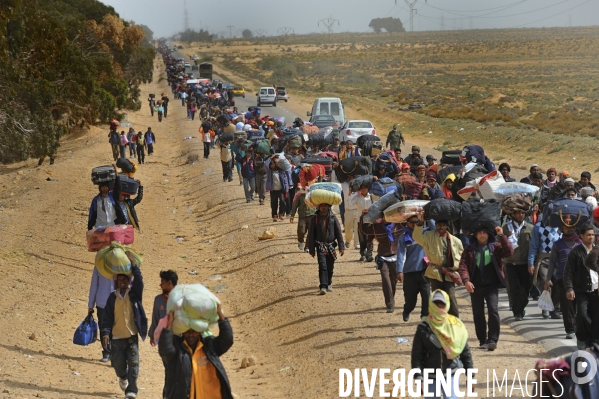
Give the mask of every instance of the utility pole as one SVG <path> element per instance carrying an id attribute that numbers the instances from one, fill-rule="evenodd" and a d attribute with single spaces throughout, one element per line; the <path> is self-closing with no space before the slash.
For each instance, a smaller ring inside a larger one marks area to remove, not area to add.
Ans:
<path id="1" fill-rule="evenodd" d="M 189 29 L 189 17 L 187 7 L 187 0 L 184 0 L 184 31 L 188 31 Z"/>
<path id="2" fill-rule="evenodd" d="M 294 29 L 289 27 L 282 27 L 277 30 L 277 32 L 279 35 L 283 35 L 285 36 L 294 34 Z"/>
<path id="3" fill-rule="evenodd" d="M 267 31 L 263 29 L 259 29 L 252 32 L 255 37 L 262 37 L 266 36 L 267 32 Z"/>
<path id="4" fill-rule="evenodd" d="M 330 34 L 333 33 L 333 28 L 336 23 L 338 27 L 340 25 L 340 21 L 332 18 L 333 17 L 331 17 L 318 21 L 318 25 L 319 27 L 321 23 L 328 29 L 328 33 Z"/>
<path id="5" fill-rule="evenodd" d="M 230 33 L 229 37 L 232 38 L 232 28 L 235 26 L 229 25 L 231 26 L 226 26 L 228 27 L 230 32 L 228 33 Z"/>
<path id="6" fill-rule="evenodd" d="M 413 22 L 414 14 L 418 12 L 417 11 L 415 8 L 415 6 L 418 1 L 419 0 L 414 0 L 411 2 L 408 0 L 404 0 L 407 5 L 409 6 L 410 10 L 410 31 L 413 32 Z"/>

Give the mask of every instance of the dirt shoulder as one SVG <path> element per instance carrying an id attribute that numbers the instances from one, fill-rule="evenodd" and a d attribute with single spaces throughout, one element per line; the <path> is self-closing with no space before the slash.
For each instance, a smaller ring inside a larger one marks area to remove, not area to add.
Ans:
<path id="1" fill-rule="evenodd" d="M 172 268 L 178 272 L 181 283 L 204 283 L 217 292 L 234 329 L 235 344 L 222 358 L 234 391 L 239 397 L 294 398 L 338 397 L 338 368 L 410 368 L 411 343 L 397 344 L 396 337 L 412 338 L 419 321 L 414 313 L 408 324 L 401 321 L 401 313 L 386 314 L 379 274 L 372 263 L 360 263 L 358 252 L 351 249 L 336 263 L 333 292 L 323 297 L 317 295 L 317 264 L 311 257 L 298 251 L 295 236 L 296 224 L 271 222 L 268 207 L 245 203 L 242 188 L 236 182 L 222 183 L 219 155 L 213 151 L 209 160 L 195 159 L 201 144 L 197 136 L 198 121 L 187 120 L 183 106 L 172 100 L 168 118 L 160 124 L 145 108 L 128 116 L 137 131 L 151 126 L 157 135 L 156 152 L 137 173 L 145 188 L 144 199 L 137 207 L 142 232 L 136 235 L 135 247 L 144 252 L 145 308 L 150 315 L 153 297 L 159 293 L 159 271 Z M 112 368 L 99 362 L 100 344 L 80 348 L 71 343 L 73 331 L 86 314 L 89 282 L 95 254 L 87 252 L 84 239 L 89 204 L 96 192 L 89 179 L 91 167 L 111 163 L 106 127 L 97 127 L 80 136 L 64 139 L 55 164 L 36 167 L 34 160 L 0 169 L 0 226 L 5 244 L 0 252 L 0 263 L 7 272 L 1 275 L 0 333 L 4 338 L 0 346 L 0 397 L 44 397 L 48 398 L 117 397 L 121 394 Z M 485 387 L 486 369 L 507 370 L 510 380 L 516 368 L 527 371 L 543 353 L 540 346 L 528 342 L 504 324 L 497 352 L 474 351 L 474 361 L 479 370 L 479 387 Z M 146 342 L 140 345 L 140 398 L 159 397 L 164 379 L 163 367 L 155 349 Z M 471 346 L 477 347 L 470 309 L 461 299 L 462 317 L 468 327 Z M 142 97 L 168 90 L 165 82 L 143 86 Z M 258 241 L 257 236 L 272 225 L 277 231 L 273 240 Z M 254 354 L 258 365 L 240 370 L 241 358 Z M 398 309 L 404 304 L 401 284 L 396 295 Z"/>

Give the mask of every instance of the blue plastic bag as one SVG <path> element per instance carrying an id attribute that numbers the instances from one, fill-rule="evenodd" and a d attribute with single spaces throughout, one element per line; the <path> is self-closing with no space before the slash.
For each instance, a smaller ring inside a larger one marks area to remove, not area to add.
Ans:
<path id="1" fill-rule="evenodd" d="M 74 334 L 73 339 L 73 343 L 77 345 L 84 346 L 90 345 L 97 340 L 98 330 L 98 325 L 94 318 L 93 319 L 93 314 L 90 313 L 81 323 L 77 328 Z"/>

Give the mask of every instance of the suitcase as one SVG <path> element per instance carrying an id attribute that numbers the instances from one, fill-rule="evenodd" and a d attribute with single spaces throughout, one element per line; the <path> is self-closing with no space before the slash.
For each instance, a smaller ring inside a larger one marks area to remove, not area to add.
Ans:
<path id="1" fill-rule="evenodd" d="M 549 226 L 553 228 L 580 226 L 588 222 L 593 213 L 592 209 L 589 209 L 589 204 L 575 199 L 563 198 L 551 202 L 547 204 L 545 213 L 549 215 Z"/>
<path id="2" fill-rule="evenodd" d="M 96 252 L 105 247 L 109 246 L 112 241 L 117 241 L 124 245 L 133 244 L 134 242 L 134 228 L 130 225 L 115 225 L 117 226 L 101 227 L 91 230 L 86 233 L 86 238 L 88 246 L 88 251 L 92 252 Z"/>
<path id="3" fill-rule="evenodd" d="M 494 199 L 470 199 L 461 203 L 461 214 L 460 218 L 462 227 L 464 234 L 468 234 L 472 233 L 479 228 L 485 228 L 492 231 L 498 226 L 501 226 L 500 218 L 501 208 L 501 203 Z"/>
<path id="4" fill-rule="evenodd" d="M 441 220 L 446 220 L 452 222 L 460 218 L 461 210 L 461 203 L 456 201 L 444 199 L 436 199 L 431 201 L 426 205 L 424 207 L 424 215 L 425 219 L 431 219 L 436 221 Z"/>
<path id="5" fill-rule="evenodd" d="M 372 165 L 371 161 L 369 157 L 359 156 L 353 156 L 340 161 L 339 164 L 335 170 L 338 181 L 342 183 L 346 181 L 348 176 L 353 176 L 355 177 L 363 175 L 367 175 L 372 173 Z"/>
<path id="6" fill-rule="evenodd" d="M 138 191 L 139 187 L 139 183 L 137 180 L 124 176 L 119 176 L 120 186 L 120 190 L 123 194 L 128 195 L 136 195 Z"/>
<path id="7" fill-rule="evenodd" d="M 105 166 L 100 166 L 92 169 L 91 179 L 94 184 L 99 184 L 105 182 L 110 182 L 116 180 L 116 173 L 114 169 L 111 165 L 103 165 Z"/>
<path id="8" fill-rule="evenodd" d="M 411 200 L 407 201 L 403 201 L 393 205 L 384 210 L 384 218 L 385 222 L 390 223 L 403 223 L 413 216 L 417 216 L 429 202 L 424 200 Z"/>
<path id="9" fill-rule="evenodd" d="M 391 191 L 395 191 L 402 195 L 403 193 L 403 188 L 400 184 L 388 177 L 384 177 L 379 179 L 372 184 L 370 191 L 371 194 L 378 197 L 381 197 Z"/>
<path id="10" fill-rule="evenodd" d="M 313 157 L 308 157 L 303 159 L 301 163 L 310 164 L 317 164 L 321 165 L 325 168 L 325 172 L 329 175 L 332 171 L 332 167 L 333 159 L 328 157 L 315 156 Z"/>
<path id="11" fill-rule="evenodd" d="M 461 150 L 450 150 L 446 151 L 442 152 L 441 160 L 441 164 L 450 165 L 461 165 L 460 157 L 462 152 Z"/>

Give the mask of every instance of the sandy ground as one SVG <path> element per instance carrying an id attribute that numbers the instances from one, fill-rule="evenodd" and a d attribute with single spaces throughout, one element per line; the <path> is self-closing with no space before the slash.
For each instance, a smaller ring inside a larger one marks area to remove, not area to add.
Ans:
<path id="1" fill-rule="evenodd" d="M 372 263 L 360 263 L 358 252 L 350 249 L 336 265 L 334 281 L 335 291 L 323 297 L 317 295 L 317 262 L 297 249 L 294 224 L 271 222 L 269 207 L 246 203 L 239 182 L 222 183 L 219 155 L 213 152 L 208 160 L 202 159 L 197 132 L 199 123 L 186 120 L 184 109 L 172 100 L 168 118 L 159 124 L 146 107 L 128 116 L 137 131 L 152 126 L 158 138 L 154 153 L 136 175 L 145 186 L 144 200 L 137 207 L 142 232 L 136 235 L 135 247 L 146 255 L 142 268 L 146 285 L 144 300 L 147 315 L 151 313 L 153 297 L 159 293 L 159 271 L 171 268 L 179 273 L 181 283 L 205 283 L 219 294 L 234 330 L 235 344 L 223 358 L 234 392 L 241 398 L 338 398 L 339 368 L 410 368 L 411 343 L 396 343 L 398 337 L 412 338 L 419 320 L 414 312 L 408 324 L 401 321 L 401 312 L 386 314 L 378 273 Z M 85 348 L 72 345 L 72 333 L 87 313 L 87 294 L 95 255 L 86 251 L 85 234 L 88 206 L 97 189 L 90 182 L 91 167 L 111 163 L 111 152 L 106 136 L 108 129 L 102 125 L 76 137 L 65 137 L 55 164 L 36 167 L 34 160 L 0 168 L 0 229 L 4 245 L 0 251 L 0 282 L 5 288 L 0 295 L 0 336 L 0 398 L 122 398 L 114 372 L 108 365 L 100 363 L 100 343 Z M 544 354 L 540 346 L 526 341 L 503 324 L 498 350 L 492 353 L 474 349 L 474 361 L 479 370 L 479 394 L 485 398 L 486 369 L 507 370 L 510 385 L 517 368 L 521 376 Z M 155 349 L 147 341 L 141 345 L 140 398 L 159 398 L 163 384 L 163 366 Z M 461 299 L 462 318 L 470 330 L 470 344 L 477 347 L 469 306 Z M 168 90 L 164 81 L 142 87 L 142 97 Z M 275 224 L 276 238 L 266 241 L 256 239 L 264 229 Z M 256 366 L 240 370 L 241 358 L 253 355 L 259 360 Z M 396 296 L 397 309 L 404 305 L 401 283 Z M 201 155 L 195 163 L 187 163 L 189 153 Z"/>

